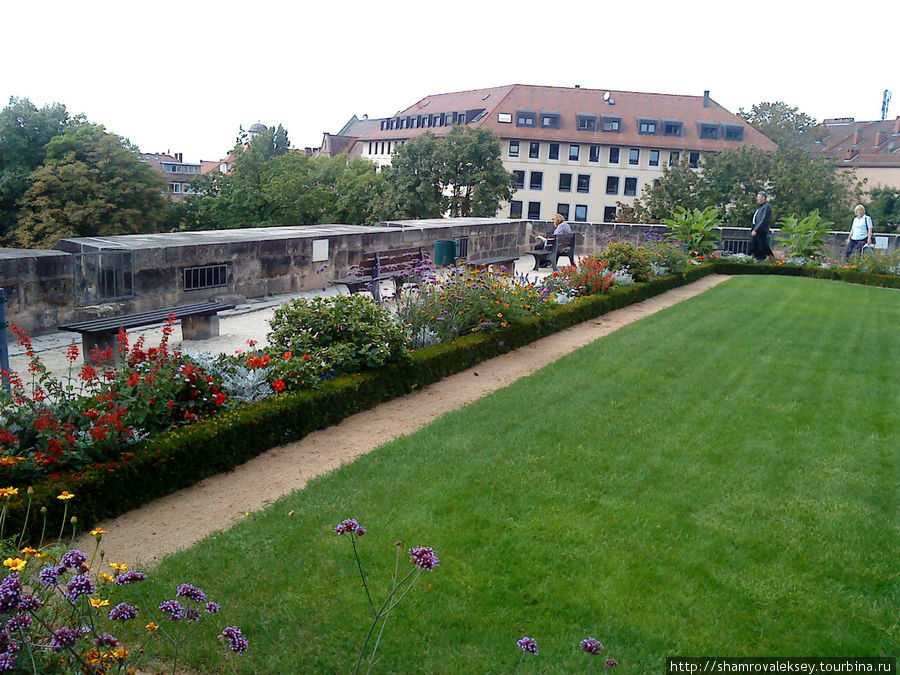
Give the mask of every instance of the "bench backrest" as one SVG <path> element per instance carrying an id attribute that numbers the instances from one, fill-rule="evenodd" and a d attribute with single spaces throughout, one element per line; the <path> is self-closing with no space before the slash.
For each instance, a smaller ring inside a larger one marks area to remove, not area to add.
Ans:
<path id="1" fill-rule="evenodd" d="M 376 277 L 385 274 L 389 274 L 414 268 L 429 259 L 422 246 L 414 248 L 396 249 L 373 252 L 364 255 L 360 262 L 351 268 L 351 275 L 359 277 L 365 276 Z"/>
<path id="2" fill-rule="evenodd" d="M 550 249 L 553 255 L 569 255 L 570 253 L 574 256 L 575 252 L 576 238 L 576 233 L 573 233 L 557 235 L 549 238 L 547 248 Z"/>

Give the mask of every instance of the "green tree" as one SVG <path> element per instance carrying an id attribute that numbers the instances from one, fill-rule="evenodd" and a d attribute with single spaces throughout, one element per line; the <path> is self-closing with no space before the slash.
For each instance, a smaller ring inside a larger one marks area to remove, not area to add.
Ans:
<path id="1" fill-rule="evenodd" d="M 873 188 L 869 191 L 870 202 L 867 207 L 867 212 L 873 219 L 875 231 L 886 232 L 900 231 L 900 189 L 880 186 Z"/>
<path id="2" fill-rule="evenodd" d="M 30 174 L 42 164 L 45 158 L 45 147 L 50 140 L 70 127 L 84 122 L 82 116 L 71 118 L 63 104 L 55 103 L 39 109 L 27 99 L 11 97 L 8 104 L 0 113 L 0 242 L 9 237 L 17 223 L 19 210 L 16 204 L 27 189 Z"/>
<path id="3" fill-rule="evenodd" d="M 50 248 L 61 238 L 154 232 L 166 217 L 167 201 L 163 195 L 165 180 L 147 164 L 137 160 L 137 149 L 126 140 L 107 132 L 102 125 L 84 124 L 54 138 L 47 144 L 45 161 L 29 176 L 29 186 L 19 202 L 21 211 L 15 237 L 17 244 L 27 247 Z"/>
<path id="4" fill-rule="evenodd" d="M 784 150 L 807 147 L 811 143 L 824 137 L 824 129 L 818 126 L 814 118 L 783 102 L 763 102 L 753 105 L 749 112 L 740 107 L 738 115 L 754 128 L 758 130 Z"/>
<path id="5" fill-rule="evenodd" d="M 391 166 L 383 169 L 387 181 L 390 187 L 390 199 L 400 217 L 419 219 L 440 217 L 447 208 L 447 200 L 443 193 L 438 140 L 433 133 L 429 131 L 404 143 L 397 148 L 391 159 Z"/>

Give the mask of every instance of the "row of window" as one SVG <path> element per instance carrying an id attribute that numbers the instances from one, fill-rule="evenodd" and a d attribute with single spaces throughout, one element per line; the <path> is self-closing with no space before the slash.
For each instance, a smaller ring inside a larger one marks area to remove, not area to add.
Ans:
<path id="1" fill-rule="evenodd" d="M 528 143 L 528 157 L 532 159 L 541 159 L 542 141 L 528 141 L 510 140 L 508 148 L 508 158 L 520 158 L 521 144 Z M 635 166 L 640 165 L 641 149 L 631 147 L 628 151 L 628 165 Z M 568 161 L 580 161 L 581 144 L 568 144 Z M 608 164 L 619 164 L 621 155 L 620 148 L 616 147 L 608 147 Z M 652 149 L 648 151 L 648 166 L 660 166 L 661 150 Z M 597 145 L 589 145 L 588 162 L 599 163 L 601 146 Z M 560 155 L 560 143 L 549 143 L 547 160 L 558 160 Z M 700 151 L 690 151 L 689 156 L 689 163 L 692 168 L 698 168 L 700 159 Z M 669 166 L 677 164 L 680 158 L 680 151 L 669 151 Z"/>
<path id="2" fill-rule="evenodd" d="M 169 173 L 198 174 L 200 173 L 200 166 L 196 166 L 177 164 L 163 164 L 164 171 Z"/>
<path id="3" fill-rule="evenodd" d="M 618 133 L 623 132 L 623 120 L 620 116 L 580 114 L 576 115 L 575 125 L 578 130 L 596 132 L 599 127 L 603 132 Z M 683 136 L 684 125 L 682 121 L 639 117 L 637 121 L 638 133 L 642 135 L 658 135 L 676 137 Z M 561 129 L 561 114 L 554 111 L 545 111 L 519 110 L 516 114 L 516 127 L 537 127 L 549 129 Z M 704 122 L 697 122 L 700 139 L 717 139 L 720 135 L 723 139 L 731 141 L 743 141 L 743 126 L 735 124 Z M 512 123 L 512 117 L 510 113 L 498 113 L 498 123 Z"/>
<path id="4" fill-rule="evenodd" d="M 571 214 L 573 222 L 587 222 L 588 218 L 588 205 L 582 204 L 574 204 L 574 214 L 570 210 L 571 205 L 564 203 L 557 203 L 555 212 L 560 214 L 569 221 Z M 529 201 L 527 204 L 527 218 L 530 220 L 541 220 L 541 202 Z M 520 200 L 514 200 L 510 202 L 509 218 L 523 218 L 524 202 Z M 617 210 L 617 206 L 605 206 L 603 213 L 603 222 L 615 222 Z"/>
<path id="5" fill-rule="evenodd" d="M 577 193 L 590 194 L 591 174 L 577 174 L 575 184 Z M 543 171 L 531 171 L 527 187 L 532 190 L 543 190 Z M 558 191 L 562 192 L 572 192 L 573 173 L 559 173 Z M 624 196 L 637 196 L 638 179 L 634 177 L 625 177 L 624 182 Z M 620 176 L 607 176 L 606 189 L 606 195 L 619 195 Z M 516 176 L 516 188 L 520 190 L 525 189 L 526 183 L 525 170 L 514 170 L 512 173 Z"/>
<path id="6" fill-rule="evenodd" d="M 194 194 L 194 191 L 190 188 L 189 184 L 185 183 L 172 182 L 168 184 L 169 188 L 169 191 L 175 194 Z"/>
<path id="7" fill-rule="evenodd" d="M 368 143 L 368 154 L 386 154 L 390 155 L 397 145 L 403 143 L 403 141 L 372 141 Z"/>
<path id="8" fill-rule="evenodd" d="M 422 115 L 416 115 L 382 120 L 380 126 L 381 130 L 428 128 L 432 127 L 451 126 L 455 124 L 464 124 L 476 121 L 484 116 L 484 109 L 463 111 L 445 112 Z"/>

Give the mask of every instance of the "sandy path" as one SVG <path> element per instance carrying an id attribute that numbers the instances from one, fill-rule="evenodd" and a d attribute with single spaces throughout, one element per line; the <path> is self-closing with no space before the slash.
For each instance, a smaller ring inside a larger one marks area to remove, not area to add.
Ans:
<path id="1" fill-rule="evenodd" d="M 297 442 L 270 450 L 227 473 L 210 477 L 189 488 L 181 490 L 114 519 L 100 523 L 107 532 L 102 543 L 108 560 L 152 565 L 167 555 L 191 545 L 215 531 L 225 529 L 242 518 L 246 512 L 258 510 L 285 494 L 304 487 L 309 479 L 332 470 L 396 437 L 413 432 L 446 413 L 507 385 L 566 354 L 635 321 L 697 295 L 728 279 L 723 275 L 710 275 L 694 283 L 577 325 L 431 385 L 419 391 L 357 414 L 330 428 L 316 432 Z M 76 541 L 76 546 L 88 550 L 95 544 L 92 537 L 85 535 Z"/>

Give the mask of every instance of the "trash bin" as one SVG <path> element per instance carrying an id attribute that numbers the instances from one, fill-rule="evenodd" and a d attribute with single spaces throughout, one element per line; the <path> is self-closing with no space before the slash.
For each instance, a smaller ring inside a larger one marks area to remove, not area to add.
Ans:
<path id="1" fill-rule="evenodd" d="M 454 240 L 438 240 L 434 242 L 434 257 L 433 255 L 434 264 L 438 266 L 444 266 L 453 264 L 457 256 L 456 243 Z"/>

